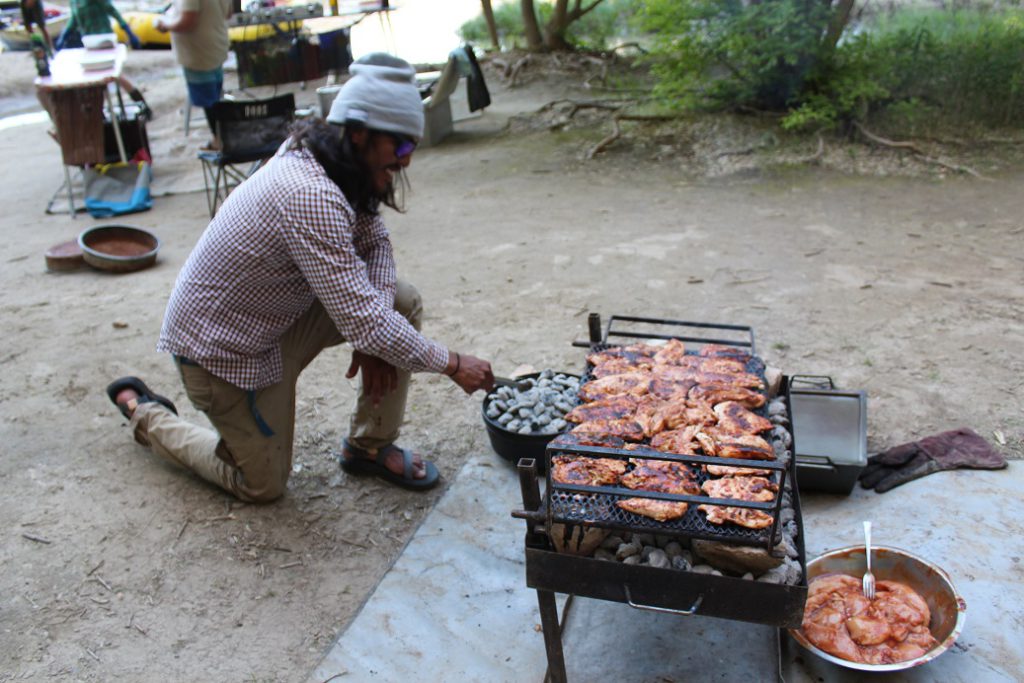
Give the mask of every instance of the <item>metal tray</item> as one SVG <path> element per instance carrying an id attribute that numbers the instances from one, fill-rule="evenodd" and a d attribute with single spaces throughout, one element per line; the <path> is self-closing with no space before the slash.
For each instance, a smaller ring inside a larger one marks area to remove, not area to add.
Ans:
<path id="1" fill-rule="evenodd" d="M 867 399 L 865 391 L 836 389 L 830 377 L 795 375 L 787 380 L 799 486 L 802 490 L 849 494 L 867 462 Z"/>

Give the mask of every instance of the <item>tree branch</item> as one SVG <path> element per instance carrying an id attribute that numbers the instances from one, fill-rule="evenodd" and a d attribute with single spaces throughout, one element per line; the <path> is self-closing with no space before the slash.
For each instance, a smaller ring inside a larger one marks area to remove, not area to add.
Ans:
<path id="1" fill-rule="evenodd" d="M 572 20 L 576 20 L 590 12 L 600 4 L 604 0 L 594 0 L 593 4 L 581 10 L 580 8 L 581 0 L 577 0 L 575 8 L 570 15 Z"/>

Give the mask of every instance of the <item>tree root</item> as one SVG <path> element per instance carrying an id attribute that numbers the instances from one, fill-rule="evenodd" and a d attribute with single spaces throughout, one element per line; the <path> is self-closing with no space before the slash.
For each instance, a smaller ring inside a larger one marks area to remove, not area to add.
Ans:
<path id="1" fill-rule="evenodd" d="M 656 115 L 641 115 L 617 114 L 612 117 L 613 132 L 600 141 L 585 154 L 585 158 L 589 160 L 606 150 L 611 144 L 621 137 L 621 129 L 620 122 L 624 120 L 633 121 L 658 122 L 668 121 L 683 118 L 682 116 Z"/>
<path id="2" fill-rule="evenodd" d="M 613 117 L 612 121 L 613 127 L 613 132 L 598 143 L 584 155 L 586 159 L 593 159 L 594 156 L 602 152 L 616 140 L 621 136 L 621 130 L 619 122 L 619 117 Z"/>
<path id="3" fill-rule="evenodd" d="M 992 180 L 970 167 L 951 163 L 931 156 L 916 146 L 913 142 L 903 141 L 892 141 L 873 133 L 867 129 L 859 121 L 852 121 L 855 128 L 866 138 L 871 142 L 882 146 L 900 149 L 905 149 L 920 157 L 923 161 L 943 167 L 955 172 L 967 174 L 982 180 Z"/>
<path id="4" fill-rule="evenodd" d="M 817 148 L 815 152 L 809 156 L 798 158 L 795 162 L 799 164 L 814 165 L 819 164 L 824 155 L 825 147 L 824 139 L 820 131 L 816 132 L 817 142 Z"/>
<path id="5" fill-rule="evenodd" d="M 532 61 L 531 55 L 528 54 L 517 61 L 512 67 L 510 72 L 507 76 L 509 80 L 509 87 L 516 87 L 516 80 L 523 67 Z"/>
<path id="6" fill-rule="evenodd" d="M 547 103 L 538 109 L 538 113 L 542 113 L 550 110 L 560 104 L 566 103 L 572 105 L 572 109 L 567 117 L 572 118 L 580 109 L 602 109 L 606 110 L 617 111 L 623 107 L 633 103 L 633 100 L 600 100 L 578 101 L 570 99 L 559 99 Z"/>

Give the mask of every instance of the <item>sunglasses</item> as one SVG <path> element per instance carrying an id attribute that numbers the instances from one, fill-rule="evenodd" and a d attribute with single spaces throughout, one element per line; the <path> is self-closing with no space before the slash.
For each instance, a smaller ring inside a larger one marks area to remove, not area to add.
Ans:
<path id="1" fill-rule="evenodd" d="M 400 159 L 409 156 L 415 151 L 417 144 L 414 140 L 406 136 L 394 133 L 388 133 L 394 143 L 395 152 L 395 156 Z"/>

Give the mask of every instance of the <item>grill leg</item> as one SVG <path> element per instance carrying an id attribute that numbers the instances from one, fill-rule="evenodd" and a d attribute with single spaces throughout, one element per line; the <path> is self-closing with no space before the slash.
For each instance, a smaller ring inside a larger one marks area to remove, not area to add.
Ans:
<path id="1" fill-rule="evenodd" d="M 556 602 L 554 592 L 537 589 L 537 593 L 548 664 L 548 673 L 547 680 L 551 683 L 567 683 L 566 674 Z"/>

